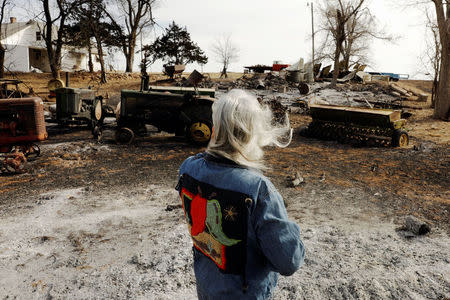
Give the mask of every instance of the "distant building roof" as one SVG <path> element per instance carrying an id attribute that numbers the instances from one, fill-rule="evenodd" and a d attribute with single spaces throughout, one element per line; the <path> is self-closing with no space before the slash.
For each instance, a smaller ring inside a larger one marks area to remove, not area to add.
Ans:
<path id="1" fill-rule="evenodd" d="M 12 35 L 24 29 L 34 23 L 31 20 L 27 22 L 2 23 L 1 25 L 2 29 L 0 33 L 0 38 L 3 39 Z"/>

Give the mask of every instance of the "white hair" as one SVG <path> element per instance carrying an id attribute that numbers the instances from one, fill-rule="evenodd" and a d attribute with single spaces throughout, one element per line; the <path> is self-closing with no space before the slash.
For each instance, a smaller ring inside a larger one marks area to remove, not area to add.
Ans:
<path id="1" fill-rule="evenodd" d="M 292 129 L 290 128 L 288 116 L 286 115 L 284 124 L 277 125 L 273 125 L 273 115 L 271 109 L 266 105 L 261 105 L 255 96 L 242 90 L 232 90 L 215 101 L 212 107 L 212 116 L 214 129 L 212 137 L 207 148 L 207 152 L 213 155 L 220 155 L 244 166 L 259 169 L 266 169 L 262 160 L 264 152 L 262 147 L 269 146 L 273 146 L 284 147 L 288 146 L 292 139 Z"/>

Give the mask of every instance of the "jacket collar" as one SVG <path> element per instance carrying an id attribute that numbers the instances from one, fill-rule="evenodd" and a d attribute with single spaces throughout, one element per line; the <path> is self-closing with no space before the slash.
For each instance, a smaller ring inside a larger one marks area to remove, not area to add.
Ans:
<path id="1" fill-rule="evenodd" d="M 213 155 L 213 154 L 206 152 L 205 155 L 204 159 L 207 161 L 213 162 L 219 164 L 227 165 L 233 167 L 244 168 L 246 167 L 242 166 L 231 160 L 222 156 L 220 156 L 216 154 Z"/>

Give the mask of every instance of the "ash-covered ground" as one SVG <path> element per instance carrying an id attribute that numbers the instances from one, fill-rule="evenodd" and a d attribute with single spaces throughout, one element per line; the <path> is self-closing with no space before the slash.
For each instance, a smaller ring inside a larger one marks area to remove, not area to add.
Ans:
<path id="1" fill-rule="evenodd" d="M 67 189 L 31 196 L 33 203 L 18 214 L 1 217 L 1 295 L 5 299 L 124 299 L 195 299 L 195 280 L 192 269 L 192 253 L 181 209 L 168 210 L 167 206 L 180 204 L 172 187 L 149 184 L 131 190 L 113 189 L 108 193 L 91 192 L 88 188 Z M 441 232 L 435 232 L 429 236 L 407 239 L 395 231 L 395 225 L 370 214 L 370 209 L 330 203 L 329 209 L 310 205 L 314 197 L 319 203 L 327 199 L 354 199 L 356 195 L 362 196 L 364 192 L 352 189 L 317 192 L 311 195 L 301 193 L 295 198 L 290 198 L 289 213 L 302 227 L 302 235 L 308 253 L 303 268 L 291 277 L 282 277 L 273 299 L 424 299 L 443 299 L 449 295 L 449 237 Z"/>

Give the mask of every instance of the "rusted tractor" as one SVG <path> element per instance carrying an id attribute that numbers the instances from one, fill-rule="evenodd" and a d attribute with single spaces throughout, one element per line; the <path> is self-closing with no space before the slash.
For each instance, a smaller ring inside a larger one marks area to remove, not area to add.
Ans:
<path id="1" fill-rule="evenodd" d="M 376 146 L 379 145 L 399 147 L 404 147 L 408 145 L 409 139 L 408 133 L 404 129 L 407 120 L 401 119 L 401 111 L 397 110 L 360 108 L 356 107 L 348 107 L 325 105 L 310 105 L 309 107 L 312 120 L 308 127 L 303 130 L 302 134 L 308 136 L 328 140 L 336 140 L 342 143 L 348 143 L 360 145 Z"/>
<path id="2" fill-rule="evenodd" d="M 47 138 L 47 134 L 45 125 L 43 103 L 40 98 L 35 97 L 33 98 L 22 98 L 0 99 L 0 173 L 19 173 L 24 172 L 25 163 L 29 160 L 35 159 L 40 153 L 40 148 L 35 142 L 43 141 Z"/>

